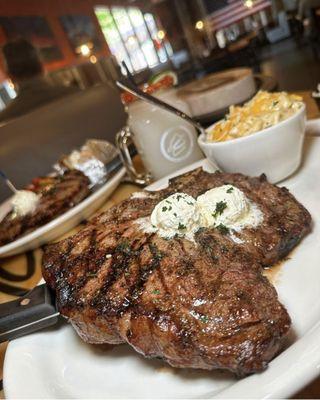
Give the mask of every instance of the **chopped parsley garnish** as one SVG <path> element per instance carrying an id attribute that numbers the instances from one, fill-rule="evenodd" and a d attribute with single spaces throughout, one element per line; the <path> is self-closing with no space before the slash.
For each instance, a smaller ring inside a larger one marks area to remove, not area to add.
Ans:
<path id="1" fill-rule="evenodd" d="M 179 223 L 178 228 L 179 230 L 183 230 L 186 229 L 186 226 L 180 222 Z"/>
<path id="2" fill-rule="evenodd" d="M 115 250 L 128 255 L 131 254 L 131 249 L 130 244 L 128 240 L 124 240 L 124 241 L 118 244 Z"/>
<path id="3" fill-rule="evenodd" d="M 162 212 L 165 212 L 169 209 L 165 206 L 163 207 L 162 208 Z"/>
<path id="4" fill-rule="evenodd" d="M 184 197 L 181 195 L 177 195 L 177 201 L 178 201 L 182 198 Z"/>
<path id="5" fill-rule="evenodd" d="M 153 290 L 152 294 L 159 295 L 160 294 L 160 290 L 156 289 L 154 290 Z"/>
<path id="6" fill-rule="evenodd" d="M 233 193 L 231 192 L 235 189 L 233 187 L 229 187 L 231 188 L 227 189 L 226 193 Z"/>
<path id="7" fill-rule="evenodd" d="M 274 107 L 280 102 L 278 101 L 274 101 L 273 103 L 273 107 Z"/>
<path id="8" fill-rule="evenodd" d="M 227 207 L 227 203 L 225 201 L 221 201 L 217 203 L 216 204 L 215 212 L 212 215 L 215 219 L 219 214 L 220 216 Z"/>
<path id="9" fill-rule="evenodd" d="M 176 217 L 177 217 L 177 213 L 175 212 L 172 214 Z"/>
<path id="10" fill-rule="evenodd" d="M 224 225 L 225 224 L 220 223 L 220 224 L 215 227 L 219 230 L 219 232 L 224 235 L 225 235 L 229 233 L 229 228 Z"/>
<path id="11" fill-rule="evenodd" d="M 199 318 L 200 321 L 204 323 L 207 323 L 209 321 L 209 317 L 205 315 L 201 315 Z"/>

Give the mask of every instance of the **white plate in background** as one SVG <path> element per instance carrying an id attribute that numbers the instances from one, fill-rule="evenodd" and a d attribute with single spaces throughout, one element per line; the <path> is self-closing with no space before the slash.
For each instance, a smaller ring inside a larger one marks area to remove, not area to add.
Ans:
<path id="1" fill-rule="evenodd" d="M 103 186 L 72 208 L 48 223 L 6 245 L 0 247 L 0 258 L 14 255 L 37 248 L 44 244 L 56 239 L 76 226 L 84 220 L 90 217 L 105 201 L 117 187 L 125 174 L 125 168 L 122 167 L 119 171 L 110 178 Z M 10 210 L 10 200 L 9 200 L 0 205 L 0 222 Z"/>
<path id="2" fill-rule="evenodd" d="M 287 308 L 292 319 L 292 332 L 293 344 L 272 361 L 264 372 L 241 379 L 237 379 L 230 374 L 217 371 L 208 372 L 196 370 L 173 369 L 160 360 L 149 360 L 140 355 L 127 345 L 121 345 L 104 349 L 83 343 L 71 327 L 64 323 L 59 327 L 27 336 L 11 342 L 7 350 L 4 367 L 4 386 L 6 398 L 193 398 L 287 398 L 314 379 L 320 372 L 320 272 L 319 264 L 320 244 L 320 215 L 319 211 L 320 189 L 320 138 L 306 137 L 303 165 L 296 174 L 281 184 L 287 186 L 300 202 L 310 211 L 313 218 L 313 230 L 293 252 L 290 258 L 283 263 L 275 282 L 280 299 Z M 158 190 L 167 184 L 167 177 L 150 186 L 151 190 Z M 187 169 L 192 169 L 203 164 L 210 168 L 205 160 L 192 165 Z"/>

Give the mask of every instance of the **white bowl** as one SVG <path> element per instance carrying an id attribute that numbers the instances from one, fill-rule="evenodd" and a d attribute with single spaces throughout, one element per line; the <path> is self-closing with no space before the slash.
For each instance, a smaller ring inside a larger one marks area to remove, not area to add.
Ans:
<path id="1" fill-rule="evenodd" d="M 293 173 L 299 166 L 301 162 L 302 149 L 305 132 L 305 122 L 306 118 L 305 105 L 298 112 L 289 118 L 275 125 L 248 136 L 243 137 L 222 142 L 207 142 L 205 133 L 201 134 L 198 139 L 199 145 L 209 160 L 216 162 L 223 172 L 239 172 L 251 176 L 257 176 L 264 173 L 272 184 L 284 179 Z M 206 132 L 212 131 L 213 125 L 206 129 Z"/>

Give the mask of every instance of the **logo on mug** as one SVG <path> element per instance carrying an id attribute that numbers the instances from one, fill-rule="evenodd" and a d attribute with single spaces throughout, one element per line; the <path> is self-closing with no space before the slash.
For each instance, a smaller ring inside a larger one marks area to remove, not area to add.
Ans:
<path id="1" fill-rule="evenodd" d="M 194 141 L 193 134 L 185 127 L 181 126 L 168 129 L 161 137 L 160 145 L 161 151 L 164 157 L 170 161 L 175 162 L 179 162 L 189 157 L 192 152 L 194 145 Z"/>

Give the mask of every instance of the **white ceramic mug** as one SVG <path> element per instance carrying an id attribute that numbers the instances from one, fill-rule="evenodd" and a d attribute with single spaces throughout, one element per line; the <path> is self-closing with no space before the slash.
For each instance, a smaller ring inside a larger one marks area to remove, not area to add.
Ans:
<path id="1" fill-rule="evenodd" d="M 128 117 L 127 126 L 117 134 L 117 143 L 121 153 L 124 163 L 131 178 L 138 183 L 143 183 L 143 180 L 150 180 L 150 175 L 144 176 L 138 174 L 133 166 L 128 149 L 128 143 L 131 139 L 136 147 L 140 155 L 145 167 L 153 179 L 157 180 L 204 157 L 197 143 L 197 134 L 195 128 L 189 123 L 178 116 L 142 100 L 137 100 L 127 106 Z M 173 88 L 160 91 L 153 95 L 184 112 L 190 115 L 190 110 L 187 104 L 177 96 L 176 89 Z"/>

